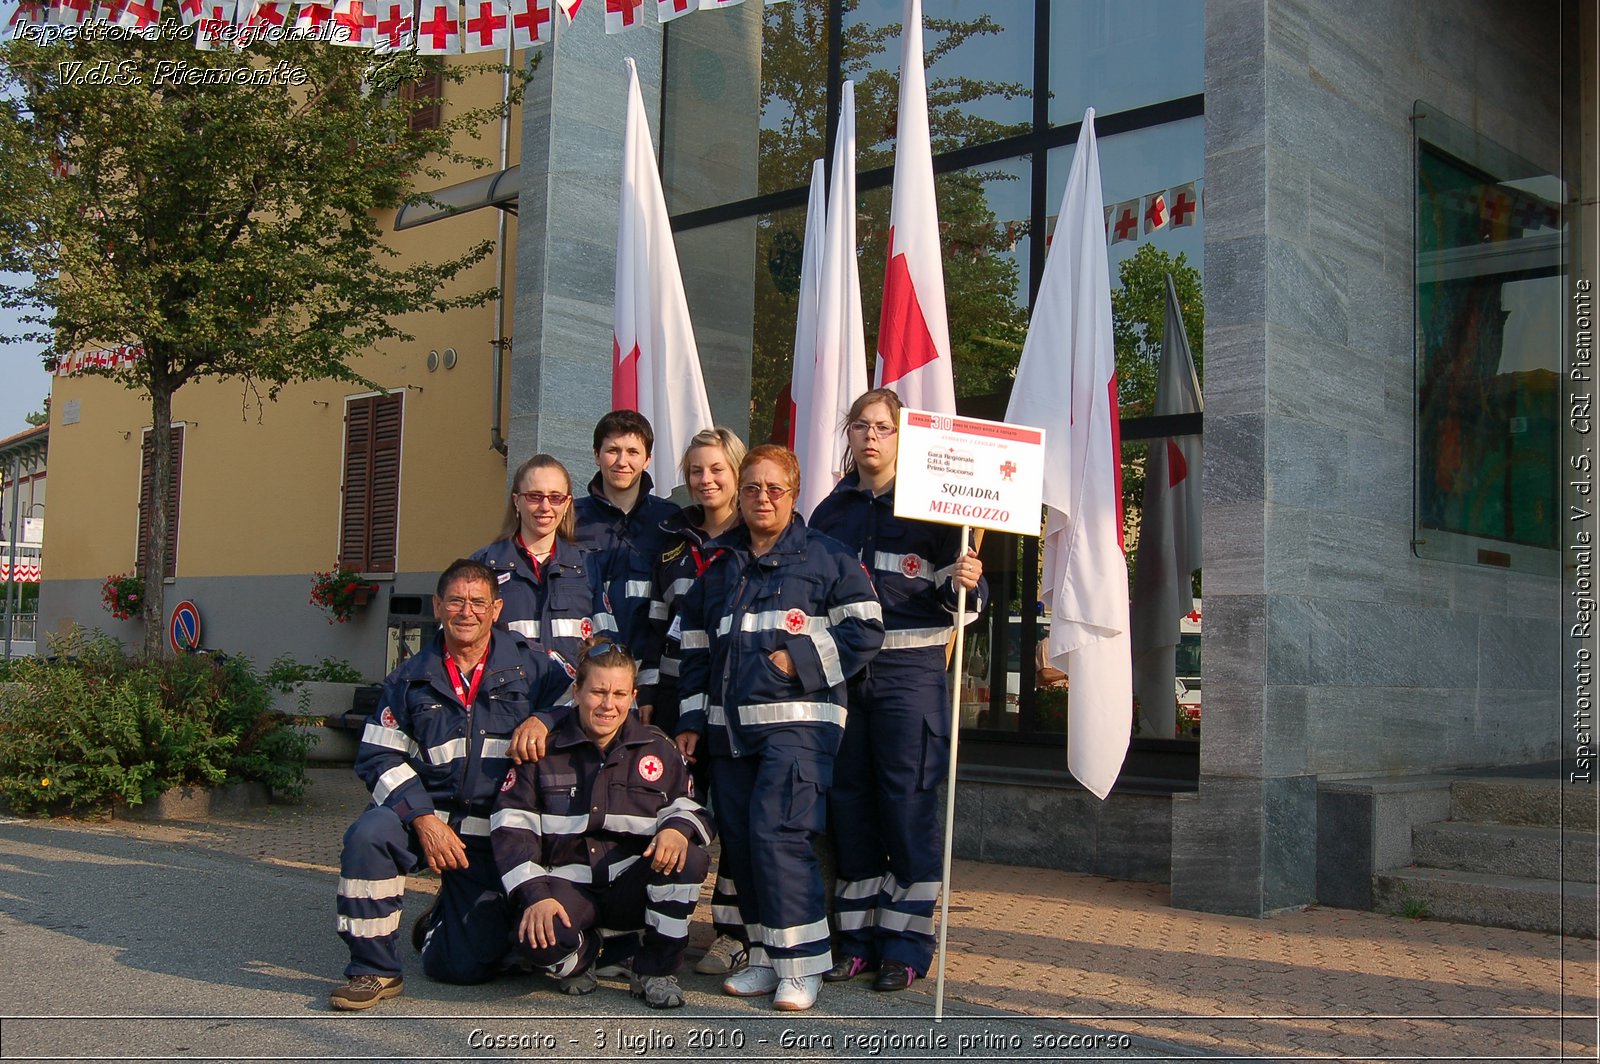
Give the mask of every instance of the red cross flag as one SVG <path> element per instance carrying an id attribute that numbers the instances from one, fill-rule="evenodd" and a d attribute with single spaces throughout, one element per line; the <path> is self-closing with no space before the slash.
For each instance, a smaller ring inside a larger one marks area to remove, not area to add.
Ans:
<path id="1" fill-rule="evenodd" d="M 195 46 L 199 50 L 207 51 L 228 46 L 229 42 L 223 39 L 223 32 L 233 26 L 236 12 L 236 0 L 205 0 L 203 14 L 196 24 Z"/>
<path id="2" fill-rule="evenodd" d="M 1140 200 L 1135 199 L 1118 203 L 1112 210 L 1112 221 L 1111 244 L 1137 239 L 1139 231 Z"/>
<path id="3" fill-rule="evenodd" d="M 95 20 L 108 25 L 116 25 L 119 21 L 123 12 L 127 5 L 128 0 L 101 0 L 96 11 Z M 17 12 L 13 17 L 13 23 L 22 13 L 22 8 L 27 5 L 19 5 Z"/>
<path id="4" fill-rule="evenodd" d="M 550 39 L 553 35 L 552 26 L 552 0 L 511 0 L 510 7 L 512 15 L 512 35 L 514 48 L 526 48 Z"/>
<path id="5" fill-rule="evenodd" d="M 628 82 L 615 272 L 612 408 L 636 410 L 651 422 L 660 453 L 681 456 L 694 434 L 713 425 L 691 322 L 634 61 L 626 58 Z M 665 497 L 683 480 L 675 462 L 663 464 L 653 490 Z"/>
<path id="6" fill-rule="evenodd" d="M 1086 111 L 1015 381 L 1005 421 L 1046 429 L 1044 499 L 1047 509 L 1040 597 L 1053 613 L 1048 645 L 1049 662 L 1069 675 L 1068 768 L 1096 797 L 1105 798 L 1118 776 L 1130 740 L 1132 697 L 1127 568 L 1121 542 L 1120 446 L 1107 246 L 1093 224 L 1104 217 L 1093 108 Z"/>
<path id="7" fill-rule="evenodd" d="M 708 10 L 734 6 L 743 3 L 743 0 L 699 0 L 699 10 Z"/>
<path id="8" fill-rule="evenodd" d="M 656 9 L 658 21 L 662 23 L 666 23 L 698 9 L 697 0 L 657 0 Z"/>
<path id="9" fill-rule="evenodd" d="M 288 0 L 242 0 L 238 15 L 239 24 L 245 31 L 279 31 L 286 24 L 289 6 Z M 135 3 L 140 0 L 130 0 L 130 7 Z"/>
<path id="10" fill-rule="evenodd" d="M 1201 564 L 1201 437 L 1187 436 L 1152 440 L 1147 461 L 1131 616 L 1134 692 L 1138 699 L 1143 728 L 1158 738 L 1173 738 L 1176 723 L 1174 693 L 1176 649 L 1181 639 L 1180 619 L 1194 611 L 1191 575 Z M 1168 273 L 1162 350 L 1153 415 L 1201 413 L 1202 403 L 1196 372 L 1173 280 Z"/>
<path id="11" fill-rule="evenodd" d="M 374 28 L 374 40 L 373 49 L 375 54 L 386 54 L 408 50 L 412 45 L 415 32 L 414 0 L 385 0 L 377 7 L 377 21 Z"/>
<path id="12" fill-rule="evenodd" d="M 1167 227 L 1169 220 L 1169 214 L 1166 196 L 1164 192 L 1158 192 L 1143 198 L 1143 233 L 1147 235 Z"/>
<path id="13" fill-rule="evenodd" d="M 801 491 L 795 505 L 807 516 L 831 491 L 843 473 L 847 447 L 841 429 L 853 400 L 867 390 L 864 325 L 857 261 L 855 179 L 856 131 L 853 81 L 841 85 L 841 105 L 817 281 L 817 296 L 811 371 L 795 392 L 795 451 L 802 467 Z M 796 363 L 801 362 L 806 353 L 796 348 Z"/>
<path id="14" fill-rule="evenodd" d="M 567 25 L 570 26 L 573 22 L 584 0 L 556 0 L 557 5 L 560 9 Z"/>
<path id="15" fill-rule="evenodd" d="M 1171 223 L 1174 228 L 1191 226 L 1194 222 L 1198 207 L 1198 201 L 1195 182 L 1191 182 L 1172 188 L 1169 192 L 1171 208 Z"/>
<path id="16" fill-rule="evenodd" d="M 333 18 L 332 6 L 312 1 L 300 3 L 292 28 L 298 33 L 319 34 L 323 26 Z"/>
<path id="17" fill-rule="evenodd" d="M 464 51 L 469 52 L 503 51 L 510 37 L 510 10 L 507 0 L 464 0 L 465 24 Z"/>
<path id="18" fill-rule="evenodd" d="M 955 404 L 929 129 L 920 0 L 907 0 L 904 11 L 896 146 L 887 263 L 877 344 L 876 385 L 895 389 L 905 406 L 937 413 L 954 414 Z"/>
<path id="19" fill-rule="evenodd" d="M 605 0 L 605 33 L 610 34 L 619 33 L 640 25 L 642 0 Z"/>
<path id="20" fill-rule="evenodd" d="M 373 48 L 376 42 L 376 28 L 379 4 L 378 0 L 336 0 L 333 6 L 333 23 L 346 31 L 332 42 L 351 47 Z"/>
<path id="21" fill-rule="evenodd" d="M 13 12 L 7 26 L 9 35 L 14 37 L 18 28 L 24 25 L 44 25 L 48 19 L 48 13 L 45 4 L 36 0 L 23 0 Z"/>
<path id="22" fill-rule="evenodd" d="M 57 23 L 64 25 L 81 25 L 87 22 L 94 8 L 94 0 L 59 0 L 59 3 L 53 6 Z"/>
<path id="23" fill-rule="evenodd" d="M 460 26 L 457 16 L 456 0 L 421 0 L 418 12 L 417 39 L 417 53 L 422 54 L 454 54 L 461 51 Z"/>

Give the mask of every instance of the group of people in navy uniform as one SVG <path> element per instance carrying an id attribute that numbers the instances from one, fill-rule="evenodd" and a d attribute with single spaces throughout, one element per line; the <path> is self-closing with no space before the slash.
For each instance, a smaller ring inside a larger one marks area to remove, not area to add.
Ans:
<path id="1" fill-rule="evenodd" d="M 657 1009 L 683 1005 L 680 971 L 714 839 L 721 840 L 711 911 L 717 939 L 695 965 L 733 996 L 771 996 L 777 1010 L 811 1009 L 822 985 L 872 973 L 874 990 L 901 991 L 929 971 L 942 849 L 935 791 L 949 764 L 950 706 L 944 655 L 959 625 L 977 617 L 986 595 L 981 563 L 958 529 L 893 515 L 899 397 L 878 388 L 857 398 L 844 424 L 848 471 L 808 520 L 794 511 L 802 472 L 792 451 L 772 444 L 747 449 L 727 428 L 700 431 L 679 460 L 691 501 L 683 509 L 651 493 L 652 426 L 632 410 L 607 413 L 593 434 L 597 472 L 582 498 L 557 458 L 536 454 L 515 471 L 499 539 L 441 573 L 432 602 L 440 633 L 390 675 L 364 732 L 355 767 L 373 800 L 345 834 L 337 899 L 337 926 L 351 953 L 344 984 L 329 995 L 333 1008 L 359 1011 L 403 992 L 400 927 L 405 878 L 426 866 L 439 876 L 438 899 L 411 929 L 426 975 L 441 982 L 477 983 L 514 969 L 547 972 L 566 993 L 589 993 L 601 977 L 626 975 L 632 993 Z M 837 853 L 832 926 L 814 839 L 827 832 Z M 966 589 L 968 613 L 956 618 L 958 589 Z"/>

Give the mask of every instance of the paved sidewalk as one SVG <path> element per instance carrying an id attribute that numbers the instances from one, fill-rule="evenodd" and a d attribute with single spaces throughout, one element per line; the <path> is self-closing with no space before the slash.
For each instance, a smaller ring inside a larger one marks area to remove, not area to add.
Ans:
<path id="1" fill-rule="evenodd" d="M 1596 1056 L 1597 945 L 1594 941 L 1331 909 L 1294 910 L 1257 921 L 1171 909 L 1166 887 L 1028 868 L 959 861 L 954 866 L 946 1001 L 1068 1021 L 1078 1028 L 1125 1033 L 1189 1052 L 1284 1057 L 1535 1059 Z M 328 874 L 329 913 L 342 831 L 367 798 L 349 770 L 313 769 L 313 786 L 301 805 L 277 805 L 201 822 L 110 822 L 85 827 L 219 851 L 261 863 Z M 691 941 L 701 948 L 712 938 L 706 906 L 700 907 Z M 899 998 L 921 993 L 931 1014 L 932 978 Z M 434 880 L 420 876 L 410 889 L 431 892 Z"/>

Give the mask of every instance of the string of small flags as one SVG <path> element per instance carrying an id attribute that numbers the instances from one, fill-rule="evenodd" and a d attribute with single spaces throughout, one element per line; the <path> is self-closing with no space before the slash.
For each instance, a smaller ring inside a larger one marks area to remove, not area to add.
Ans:
<path id="1" fill-rule="evenodd" d="M 428 55 L 503 51 L 509 42 L 513 48 L 528 48 L 553 40 L 556 13 L 570 27 L 585 5 L 602 6 L 606 34 L 622 33 L 642 24 L 644 7 L 653 5 L 658 23 L 668 23 L 692 12 L 741 6 L 746 0 L 330 0 L 71 0 L 20 0 L 7 28 L 7 36 L 44 42 L 86 36 L 101 39 L 132 39 L 175 30 L 202 51 L 289 40 L 312 41 L 370 49 L 379 54 L 413 50 Z M 161 27 L 163 7 L 176 2 L 180 20 L 176 27 Z M 768 7 L 790 0 L 763 0 Z"/>

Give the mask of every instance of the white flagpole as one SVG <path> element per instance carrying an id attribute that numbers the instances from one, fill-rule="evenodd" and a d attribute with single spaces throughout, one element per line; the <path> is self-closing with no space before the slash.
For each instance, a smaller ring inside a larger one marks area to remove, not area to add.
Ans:
<path id="1" fill-rule="evenodd" d="M 952 857 L 958 746 L 960 725 L 960 702 L 964 663 L 965 620 L 967 588 L 958 579 L 955 621 L 956 632 L 951 693 L 951 717 L 949 761 L 947 771 L 947 800 L 945 814 L 940 913 L 938 937 L 938 964 L 934 1018 L 942 1023 L 945 984 L 946 953 Z M 968 548 L 970 526 L 962 525 L 960 542 L 962 555 Z"/>

